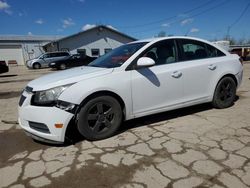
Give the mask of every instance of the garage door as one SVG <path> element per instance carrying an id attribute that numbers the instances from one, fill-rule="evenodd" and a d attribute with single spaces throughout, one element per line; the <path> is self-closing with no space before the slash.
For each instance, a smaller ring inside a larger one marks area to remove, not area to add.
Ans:
<path id="1" fill-rule="evenodd" d="M 21 46 L 0 46 L 0 60 L 5 60 L 6 62 L 11 61 L 16 61 L 18 65 L 24 65 L 24 60 Z"/>

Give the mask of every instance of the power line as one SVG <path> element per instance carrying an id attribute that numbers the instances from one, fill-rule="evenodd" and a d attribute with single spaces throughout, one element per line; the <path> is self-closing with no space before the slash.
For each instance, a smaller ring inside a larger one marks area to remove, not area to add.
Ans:
<path id="1" fill-rule="evenodd" d="M 216 4 L 216 5 L 204 10 L 201 12 L 194 14 L 189 17 L 189 19 L 199 16 L 213 10 L 222 6 L 229 2 L 230 1 L 226 0 L 224 1 L 220 2 L 222 3 Z M 130 32 L 134 34 L 139 33 L 153 31 L 159 30 L 155 28 L 150 28 L 152 29 L 143 30 L 134 32 Z M 186 18 L 185 19 L 181 18 L 182 19 L 178 19 L 169 23 L 171 25 L 177 23 L 178 23 L 185 20 Z M 177 16 L 174 17 L 178 18 Z"/>
<path id="2" fill-rule="evenodd" d="M 250 2 L 249 2 L 240 15 L 235 21 L 236 22 L 234 22 L 230 25 L 230 29 L 231 28 L 239 22 L 246 12 L 247 10 L 250 6 Z"/>
<path id="3" fill-rule="evenodd" d="M 237 24 L 241 19 L 243 17 L 247 10 L 250 6 L 250 1 L 243 10 L 238 18 L 229 26 L 228 25 L 226 37 L 229 39 L 230 38 L 229 35 L 230 37 L 230 32 L 231 28 Z"/>
<path id="4" fill-rule="evenodd" d="M 120 28 L 122 29 L 126 29 L 133 28 L 142 27 L 155 24 L 160 23 L 164 21 L 172 20 L 173 19 L 179 17 L 177 16 L 171 16 L 163 19 L 161 19 L 154 21 L 142 24 L 126 26 L 115 26 Z M 203 7 L 204 7 L 209 4 L 213 2 L 214 2 L 214 0 L 210 0 L 198 6 L 183 12 L 182 14 L 187 14 Z"/>
<path id="5" fill-rule="evenodd" d="M 211 11 L 220 7 L 221 6 L 222 6 L 229 2 L 230 1 L 226 0 L 214 6 L 204 10 L 203 11 L 190 16 L 190 18 L 193 18 L 201 15 Z M 185 20 L 186 19 L 181 19 L 177 20 L 169 24 L 177 23 L 178 21 L 178 23 Z"/>

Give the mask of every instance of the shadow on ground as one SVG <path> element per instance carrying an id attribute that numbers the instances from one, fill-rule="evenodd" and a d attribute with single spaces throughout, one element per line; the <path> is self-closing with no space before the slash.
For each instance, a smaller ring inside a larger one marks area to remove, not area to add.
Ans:
<path id="1" fill-rule="evenodd" d="M 11 75 L 0 75 L 0 78 L 11 77 L 19 76 L 17 74 L 13 74 Z"/>
<path id="2" fill-rule="evenodd" d="M 189 107 L 187 107 L 170 111 L 165 112 L 147 116 L 130 120 L 123 122 L 119 130 L 114 136 L 116 136 L 131 129 L 132 129 L 152 124 L 163 121 L 171 120 L 176 118 L 194 114 L 197 113 L 208 110 L 213 109 L 213 107 L 211 103 L 204 103 L 206 104 L 201 104 Z M 63 147 L 65 146 L 74 145 L 85 140 L 85 139 L 77 130 L 77 128 L 74 122 L 74 120 L 71 120 L 71 121 L 66 132 L 65 140 L 66 140 L 64 144 L 55 145 L 53 144 L 49 144 L 37 141 L 38 143 L 49 146 Z M 239 100 L 239 96 L 236 96 L 235 101 Z"/>
<path id="3" fill-rule="evenodd" d="M 124 122 L 121 126 L 119 130 L 115 135 L 116 136 L 131 129 L 137 128 L 140 127 L 159 122 L 164 121 L 165 121 L 189 115 L 204 111 L 209 110 L 213 108 L 211 104 L 209 104 L 211 103 L 193 106 L 175 110 L 165 112 L 147 116 L 127 121 Z M 74 126 L 74 122 L 71 122 L 70 127 L 71 128 L 67 130 L 66 139 L 66 143 L 61 146 L 73 145 L 71 144 L 76 144 L 85 140 L 78 132 L 75 125 Z"/>

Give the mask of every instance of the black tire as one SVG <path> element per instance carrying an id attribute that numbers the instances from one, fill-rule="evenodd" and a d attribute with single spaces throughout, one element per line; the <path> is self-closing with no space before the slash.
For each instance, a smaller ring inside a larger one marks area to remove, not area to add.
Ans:
<path id="1" fill-rule="evenodd" d="M 118 101 L 114 98 L 110 96 L 101 96 L 94 98 L 89 101 L 83 106 L 78 114 L 78 118 L 77 125 L 78 131 L 88 140 L 98 140 L 110 137 L 111 136 L 116 132 L 120 125 L 122 121 L 122 110 L 120 105 Z"/>
<path id="2" fill-rule="evenodd" d="M 233 78 L 229 77 L 225 77 L 221 79 L 217 85 L 217 86 L 215 90 L 213 99 L 212 103 L 215 108 L 220 108 L 218 109 L 227 108 L 233 105 L 235 100 L 236 94 L 236 84 Z"/>
<path id="3" fill-rule="evenodd" d="M 59 65 L 59 69 L 61 70 L 65 70 L 66 68 L 66 64 L 63 63 Z"/>
<path id="4" fill-rule="evenodd" d="M 41 67 L 40 63 L 34 63 L 33 65 L 33 69 L 40 69 Z"/>

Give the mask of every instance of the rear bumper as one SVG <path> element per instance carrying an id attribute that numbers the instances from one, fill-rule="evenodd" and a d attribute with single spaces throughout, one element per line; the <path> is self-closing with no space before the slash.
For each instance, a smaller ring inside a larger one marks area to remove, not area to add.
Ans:
<path id="1" fill-rule="evenodd" d="M 9 72 L 9 67 L 7 66 L 1 66 L 0 73 L 4 73 Z"/>
<path id="2" fill-rule="evenodd" d="M 235 76 L 237 80 L 237 84 L 238 82 L 237 87 L 238 89 L 240 85 L 241 85 L 243 77 L 243 68 L 240 72 L 235 75 Z"/>

